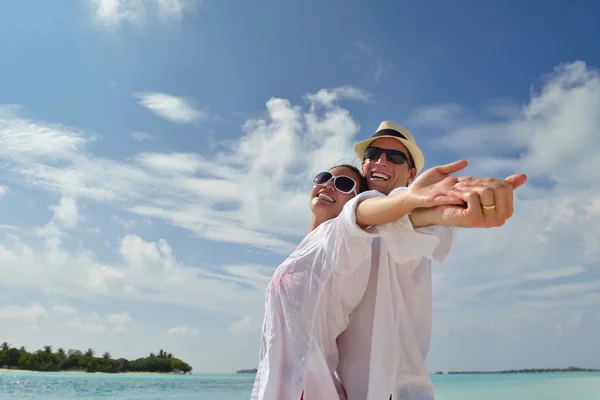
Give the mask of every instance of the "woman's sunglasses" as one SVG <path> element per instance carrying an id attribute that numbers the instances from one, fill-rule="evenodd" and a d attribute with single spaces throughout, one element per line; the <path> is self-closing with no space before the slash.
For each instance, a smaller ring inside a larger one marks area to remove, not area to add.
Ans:
<path id="1" fill-rule="evenodd" d="M 357 185 L 355 180 L 347 176 L 342 175 L 338 176 L 334 176 L 331 172 L 321 172 L 315 176 L 313 181 L 314 185 L 324 185 L 333 179 L 334 188 L 338 191 L 345 194 L 353 193 L 357 196 L 357 191 L 356 189 Z"/>
<path id="2" fill-rule="evenodd" d="M 397 150 L 378 148 L 380 147 L 370 147 L 365 150 L 364 157 L 365 159 L 374 160 L 378 160 L 384 152 L 386 154 L 386 158 L 391 162 L 397 164 L 402 164 L 407 163 L 412 169 L 413 167 L 410 162 L 408 156 L 404 152 Z"/>

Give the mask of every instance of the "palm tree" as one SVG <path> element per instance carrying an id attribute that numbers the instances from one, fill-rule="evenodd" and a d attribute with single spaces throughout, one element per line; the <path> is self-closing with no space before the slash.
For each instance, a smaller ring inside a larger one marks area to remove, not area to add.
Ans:
<path id="1" fill-rule="evenodd" d="M 166 354 L 163 349 L 160 349 L 158 356 L 158 357 L 163 358 L 164 358 Z"/>
<path id="2" fill-rule="evenodd" d="M 23 352 L 27 352 L 25 346 L 21 346 L 19 350 L 19 351 L 25 353 Z"/>
<path id="3" fill-rule="evenodd" d="M 7 351 L 9 348 L 9 344 L 7 342 L 3 342 L 0 347 L 2 349 L 0 350 Z"/>
<path id="4" fill-rule="evenodd" d="M 45 346 L 44 347 L 44 352 L 48 353 L 52 353 L 52 347 L 51 345 L 47 345 Z"/>
<path id="5" fill-rule="evenodd" d="M 88 348 L 85 354 L 85 356 L 89 357 L 93 357 L 95 353 L 95 352 L 92 348 Z"/>
<path id="6" fill-rule="evenodd" d="M 110 359 L 111 357 L 110 353 L 109 352 L 105 352 L 103 355 L 103 358 L 106 359 Z"/>
<path id="7" fill-rule="evenodd" d="M 66 353 L 64 349 L 63 348 L 59 348 L 57 351 L 57 355 L 62 358 L 66 358 Z"/>

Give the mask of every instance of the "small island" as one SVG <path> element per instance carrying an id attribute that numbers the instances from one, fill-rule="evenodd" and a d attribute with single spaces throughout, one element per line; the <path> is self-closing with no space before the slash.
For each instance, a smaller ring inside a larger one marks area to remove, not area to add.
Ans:
<path id="1" fill-rule="evenodd" d="M 236 371 L 237 374 L 253 374 L 257 373 L 257 369 L 256 368 L 254 369 L 244 369 Z"/>
<path id="2" fill-rule="evenodd" d="M 488 371 L 450 371 L 446 374 L 523 374 L 546 373 L 557 373 L 580 372 L 600 372 L 600 369 L 581 368 L 572 366 L 567 368 L 540 368 L 520 369 L 510 370 Z M 443 374 L 443 372 L 438 372 L 435 374 Z"/>
<path id="3" fill-rule="evenodd" d="M 89 347 L 85 352 L 71 349 L 66 351 L 60 347 L 55 353 L 50 345 L 46 346 L 42 349 L 30 353 L 23 346 L 19 348 L 12 347 L 5 341 L 0 346 L 0 368 L 7 369 L 15 369 L 35 371 L 79 371 L 83 372 L 122 373 L 134 372 L 141 373 L 177 373 L 182 374 L 191 373 L 193 367 L 161 349 L 157 354 L 152 353 L 147 357 L 129 360 L 123 358 L 113 359 L 108 352 L 103 353 L 102 357 L 95 357 L 95 351 Z"/>

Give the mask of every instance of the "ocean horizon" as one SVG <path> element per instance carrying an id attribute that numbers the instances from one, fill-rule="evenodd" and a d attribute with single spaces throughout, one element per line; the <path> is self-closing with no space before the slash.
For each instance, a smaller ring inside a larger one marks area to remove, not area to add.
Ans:
<path id="1" fill-rule="evenodd" d="M 0 374 L 0 400 L 19 399 L 35 400 L 48 399 L 74 400 L 78 399 L 161 400 L 240 400 L 249 399 L 255 374 L 205 374 L 199 373 L 183 375 L 142 373 L 107 374 L 103 373 L 41 372 L 10 370 L 2 370 Z M 542 398 L 546 400 L 598 400 L 600 396 L 600 372 L 566 372 L 556 373 L 526 373 L 504 374 L 500 373 L 472 374 L 432 374 L 431 378 L 436 388 L 436 399 L 445 400 L 473 400 L 477 399 L 496 400 L 520 400 Z"/>

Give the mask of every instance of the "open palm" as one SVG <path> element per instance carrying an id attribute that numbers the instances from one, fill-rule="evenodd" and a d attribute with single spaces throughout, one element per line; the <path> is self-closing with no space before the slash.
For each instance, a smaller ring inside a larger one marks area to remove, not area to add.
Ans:
<path id="1" fill-rule="evenodd" d="M 434 167 L 426 171 L 413 182 L 409 187 L 408 192 L 415 203 L 420 207 L 430 207 L 453 204 L 454 205 L 466 205 L 464 201 L 452 195 L 452 191 L 455 187 L 459 180 L 457 177 L 449 175 L 464 169 L 468 164 L 467 160 L 461 160 L 442 166 Z"/>

